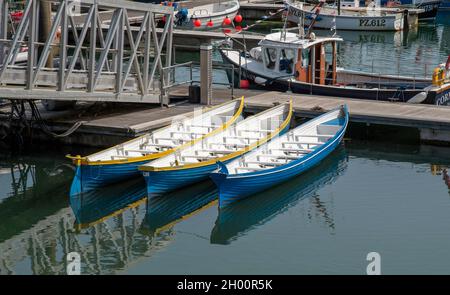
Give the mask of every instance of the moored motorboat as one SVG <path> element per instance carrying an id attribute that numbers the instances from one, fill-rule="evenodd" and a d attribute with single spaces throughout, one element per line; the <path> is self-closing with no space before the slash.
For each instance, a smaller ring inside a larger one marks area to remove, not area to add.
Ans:
<path id="1" fill-rule="evenodd" d="M 250 117 L 217 134 L 206 138 L 201 141 L 189 146 L 178 149 L 176 152 L 139 167 L 145 177 L 147 185 L 147 192 L 150 197 L 160 195 L 208 178 L 209 173 L 216 169 L 216 161 L 228 162 L 255 148 L 288 130 L 292 116 L 292 102 L 279 105 Z"/>
<path id="2" fill-rule="evenodd" d="M 190 116 L 176 120 L 170 125 L 126 142 L 84 157 L 78 156 L 68 156 L 76 166 L 76 172 L 72 183 L 70 195 L 74 195 L 115 182 L 129 178 L 139 176 L 138 166 L 163 156 L 171 154 L 179 148 L 190 145 L 200 140 L 206 136 L 212 135 L 224 130 L 241 118 L 245 99 L 241 98 L 223 104 L 212 108 L 206 109 L 200 112 L 195 112 Z"/>
<path id="3" fill-rule="evenodd" d="M 405 29 L 405 14 L 403 10 L 399 9 L 381 9 L 362 9 L 355 11 L 348 9 L 343 9 L 339 10 L 335 7 L 326 6 L 322 7 L 298 1 L 284 0 L 288 10 L 287 14 L 287 18 L 290 22 L 299 23 L 308 26 L 314 25 L 314 28 L 324 29 L 351 30 L 374 31 L 396 31 Z"/>
<path id="4" fill-rule="evenodd" d="M 349 117 L 347 106 L 342 106 L 337 109 L 331 111 L 295 128 L 247 154 L 228 163 L 217 163 L 218 168 L 210 176 L 219 188 L 219 207 L 224 207 L 236 201 L 285 181 L 302 173 L 321 162 L 326 157 L 339 145 L 345 133 Z"/>
<path id="5" fill-rule="evenodd" d="M 231 24 L 240 9 L 240 5 L 238 0 L 233 0 L 229 1 L 220 1 L 217 3 L 212 3 L 194 7 L 189 9 L 183 8 L 181 4 L 178 7 L 178 11 L 175 17 L 175 24 L 177 29 L 200 30 L 210 30 L 219 28 L 223 26 L 227 26 Z"/>
<path id="6" fill-rule="evenodd" d="M 241 76 L 255 85 L 278 91 L 290 91 L 297 93 L 352 98 L 378 100 L 397 102 L 422 103 L 440 105 L 449 105 L 450 101 L 445 99 L 450 93 L 450 64 L 448 60 L 446 65 L 439 65 L 438 73 L 447 73 L 447 78 L 437 79 L 419 79 L 412 77 L 375 74 L 350 71 L 337 68 L 337 43 L 343 40 L 337 36 L 325 37 L 316 37 L 313 33 L 299 34 L 283 30 L 266 36 L 259 43 L 258 47 L 253 48 L 248 52 L 223 47 L 220 51 L 224 61 L 235 66 L 236 72 L 241 72 Z M 232 42 L 224 42 L 230 46 Z"/>

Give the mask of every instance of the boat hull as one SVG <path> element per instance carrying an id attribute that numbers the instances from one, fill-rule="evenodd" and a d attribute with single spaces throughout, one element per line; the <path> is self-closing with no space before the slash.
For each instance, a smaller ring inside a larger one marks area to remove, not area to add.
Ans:
<path id="1" fill-rule="evenodd" d="M 165 193 L 176 190 L 183 187 L 208 179 L 209 175 L 218 167 L 215 163 L 214 164 L 190 168 L 161 171 L 144 171 L 143 175 L 146 181 L 147 187 L 147 192 L 149 197 L 159 196 Z M 242 155 L 240 154 L 223 162 L 228 163 Z M 289 123 L 279 134 L 283 134 L 289 130 Z"/>
<path id="2" fill-rule="evenodd" d="M 398 13 L 399 14 L 390 14 L 382 16 L 369 16 L 337 15 L 319 14 L 314 24 L 314 28 L 327 29 L 334 27 L 338 30 L 376 31 L 394 31 L 403 30 L 404 26 L 404 19 L 402 14 Z M 303 10 L 287 2 L 288 8 L 287 16 L 289 21 L 296 23 L 297 24 L 304 14 L 304 25 L 309 26 L 315 13 Z"/>
<path id="3" fill-rule="evenodd" d="M 138 170 L 138 166 L 142 165 L 150 161 L 148 160 L 144 161 L 120 164 L 98 165 L 78 165 L 71 185 L 70 195 L 72 196 L 95 189 L 99 187 L 114 183 L 119 181 L 123 181 L 135 177 L 140 177 L 140 173 Z"/>
<path id="4" fill-rule="evenodd" d="M 328 142 L 313 152 L 304 157 L 277 168 L 259 172 L 247 173 L 243 175 L 230 175 L 222 173 L 212 173 L 210 176 L 219 188 L 219 208 L 225 207 L 239 200 L 286 181 L 305 172 L 318 164 L 338 147 L 345 133 L 348 120 L 348 114 L 346 115 L 344 127 Z"/>
<path id="5" fill-rule="evenodd" d="M 257 77 L 269 81 L 263 85 L 265 89 L 269 90 L 285 92 L 289 90 L 294 93 L 349 98 L 401 102 L 408 102 L 411 98 L 425 91 L 423 88 L 415 89 L 410 89 L 416 87 L 422 87 L 428 82 L 424 81 L 412 82 L 402 81 L 394 82 L 399 87 L 390 89 L 382 88 L 377 89 L 377 83 L 372 83 L 375 88 L 365 88 L 347 87 L 313 84 L 296 81 L 291 81 L 284 79 L 273 80 L 272 78 L 259 73 L 255 73 L 242 65 L 241 70 L 242 77 L 248 80 L 257 86 L 262 86 L 254 81 Z M 441 90 L 432 90 L 427 93 L 427 98 L 421 103 L 437 105 L 450 105 L 449 99 L 438 99 L 447 93 L 447 86 L 439 88 Z M 236 68 L 236 74 L 239 74 L 239 65 L 232 60 L 222 51 L 220 51 L 224 62 L 234 65 Z M 392 79 L 387 83 L 394 83 Z"/>

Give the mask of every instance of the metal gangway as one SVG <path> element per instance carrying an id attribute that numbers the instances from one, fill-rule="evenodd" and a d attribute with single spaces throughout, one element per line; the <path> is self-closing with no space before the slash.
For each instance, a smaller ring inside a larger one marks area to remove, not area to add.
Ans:
<path id="1" fill-rule="evenodd" d="M 12 18 L 8 0 L 0 0 L 0 99 L 29 100 L 49 99 L 63 101 L 102 101 L 125 102 L 165 103 L 167 84 L 163 72 L 163 68 L 171 66 L 172 39 L 174 11 L 173 7 L 120 0 L 27 0 L 21 13 L 21 19 L 15 23 Z M 39 10 L 49 2 L 51 6 L 51 25 L 48 36 L 43 40 L 39 22 L 43 21 Z M 18 62 L 18 56 L 25 53 L 26 57 L 23 62 Z M 160 20 L 164 20 L 163 28 L 157 29 Z M 133 20 L 138 15 L 141 20 L 137 25 Z M 110 15 L 107 21 L 103 16 L 106 11 Z"/>

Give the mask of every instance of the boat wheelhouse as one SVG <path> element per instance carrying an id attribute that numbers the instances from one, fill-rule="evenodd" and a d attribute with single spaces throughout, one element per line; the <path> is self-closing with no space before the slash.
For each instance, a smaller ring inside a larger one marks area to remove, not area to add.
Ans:
<path id="1" fill-rule="evenodd" d="M 260 66 L 270 78 L 274 79 L 293 76 L 298 81 L 323 85 L 333 85 L 337 83 L 337 77 L 336 73 L 337 65 L 337 43 L 343 40 L 338 37 L 316 37 L 312 34 L 313 37 L 308 39 L 300 39 L 296 34 L 289 32 L 277 32 L 269 35 L 259 43 L 260 47 L 255 48 L 250 51 L 250 55 L 257 60 L 262 62 Z"/>

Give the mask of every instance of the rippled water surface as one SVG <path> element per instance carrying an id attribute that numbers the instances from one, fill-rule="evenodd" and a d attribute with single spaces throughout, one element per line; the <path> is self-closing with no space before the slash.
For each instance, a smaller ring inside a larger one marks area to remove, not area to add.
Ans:
<path id="1" fill-rule="evenodd" d="M 450 246 L 450 181 L 445 179 L 443 169 L 450 166 L 449 148 L 353 142 L 347 142 L 323 163 L 311 171 L 288 182 L 238 203 L 219 212 L 216 200 L 217 196 L 214 183 L 206 182 L 151 200 L 145 199 L 145 187 L 141 178 L 70 199 L 68 193 L 73 170 L 62 157 L 44 153 L 10 157 L 3 155 L 0 161 L 0 273 L 37 274 L 65 273 L 67 253 L 75 251 L 81 254 L 82 273 L 175 274 L 280 274 L 365 274 L 366 254 L 373 251 L 380 252 L 382 259 L 382 272 L 387 274 L 420 273 L 450 273 L 450 256 L 447 250 Z"/>

